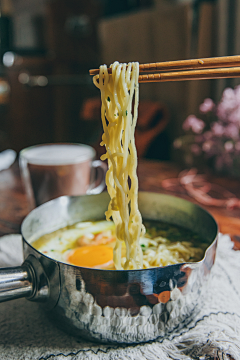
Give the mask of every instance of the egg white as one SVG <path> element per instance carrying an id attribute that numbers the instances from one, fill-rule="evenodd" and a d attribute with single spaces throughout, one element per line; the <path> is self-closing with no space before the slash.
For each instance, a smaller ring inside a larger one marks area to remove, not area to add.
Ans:
<path id="1" fill-rule="evenodd" d="M 93 238 L 95 234 L 104 231 L 111 229 L 114 229 L 114 223 L 104 220 L 103 221 L 93 222 L 82 222 L 76 223 L 73 227 L 65 229 L 60 230 L 53 232 L 48 241 L 44 241 L 44 236 L 40 246 L 38 239 L 36 242 L 36 246 L 32 242 L 32 246 L 45 255 L 62 262 L 68 263 L 67 259 L 69 254 L 76 246 L 76 240 L 82 236 L 87 234 L 91 238 Z"/>

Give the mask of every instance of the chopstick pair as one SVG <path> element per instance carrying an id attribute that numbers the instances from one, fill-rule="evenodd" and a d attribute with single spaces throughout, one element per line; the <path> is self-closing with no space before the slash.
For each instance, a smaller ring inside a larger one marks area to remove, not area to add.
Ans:
<path id="1" fill-rule="evenodd" d="M 228 56 L 226 57 L 206 58 L 200 59 L 182 60 L 163 62 L 144 64 L 139 64 L 139 72 L 147 72 L 164 71 L 156 74 L 147 74 L 139 75 L 139 83 L 156 82 L 179 81 L 207 79 L 232 78 L 240 77 L 240 56 Z M 90 75 L 95 75 L 99 74 L 99 69 L 93 69 L 89 71 Z M 111 75 L 111 68 L 108 68 L 108 71 Z"/>

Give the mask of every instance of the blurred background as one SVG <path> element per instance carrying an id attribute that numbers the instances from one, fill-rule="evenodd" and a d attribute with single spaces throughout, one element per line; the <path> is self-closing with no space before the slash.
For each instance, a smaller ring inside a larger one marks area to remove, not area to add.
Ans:
<path id="1" fill-rule="evenodd" d="M 0 150 L 11 148 L 17 151 L 31 145 L 53 142 L 79 142 L 94 146 L 100 155 L 99 143 L 102 130 L 100 115 L 100 95 L 87 71 L 92 68 L 98 68 L 101 63 L 111 64 L 115 59 L 121 62 L 138 61 L 142 63 L 161 61 L 240 54 L 240 0 L 193 1 L 189 0 L 29 0 L 0 0 L 0 53 L 1 57 L 0 76 Z M 140 102 L 136 141 L 139 157 L 173 161 L 177 156 L 172 147 L 173 141 L 183 133 L 182 124 L 189 114 L 198 114 L 199 105 L 208 97 L 219 102 L 223 90 L 228 86 L 234 87 L 240 83 L 237 79 L 145 84 L 140 85 Z"/>

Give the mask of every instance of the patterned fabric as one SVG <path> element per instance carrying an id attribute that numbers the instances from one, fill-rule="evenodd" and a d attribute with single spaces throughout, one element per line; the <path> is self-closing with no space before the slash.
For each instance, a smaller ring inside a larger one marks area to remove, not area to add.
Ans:
<path id="1" fill-rule="evenodd" d="M 205 303 L 197 317 L 179 333 L 173 333 L 170 338 L 145 344 L 130 346 L 123 346 L 105 345 L 88 342 L 82 339 L 77 339 L 66 334 L 56 328 L 49 320 L 38 304 L 21 299 L 0 304 L 0 360 L 28 360 L 32 359 L 45 360 L 121 360 L 192 360 L 217 360 L 240 359 L 240 252 L 233 249 L 234 244 L 227 235 L 221 235 L 219 241 L 216 260 L 209 283 L 209 289 L 205 299 Z M 0 265 L 16 265 L 17 255 L 21 246 L 21 239 L 19 235 L 9 237 L 5 236 L 0 241 Z"/>

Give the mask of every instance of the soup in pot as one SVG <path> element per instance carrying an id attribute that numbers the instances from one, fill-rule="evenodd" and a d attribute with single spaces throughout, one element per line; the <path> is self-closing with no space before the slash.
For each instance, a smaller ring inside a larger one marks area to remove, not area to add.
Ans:
<path id="1" fill-rule="evenodd" d="M 113 258 L 113 251 L 116 241 L 114 222 L 104 220 L 94 222 L 90 221 L 80 222 L 63 228 L 41 237 L 32 243 L 32 246 L 44 254 L 54 259 L 65 263 L 83 267 L 103 269 L 115 269 Z M 178 263 L 191 262 L 195 262 L 201 260 L 208 245 L 200 236 L 189 230 L 182 227 L 157 221 L 153 221 L 145 220 L 144 224 L 146 228 L 146 233 L 140 239 L 140 244 L 143 254 L 143 268 L 159 267 Z M 121 260 L 123 264 L 126 260 L 126 250 L 125 243 L 122 242 Z"/>

